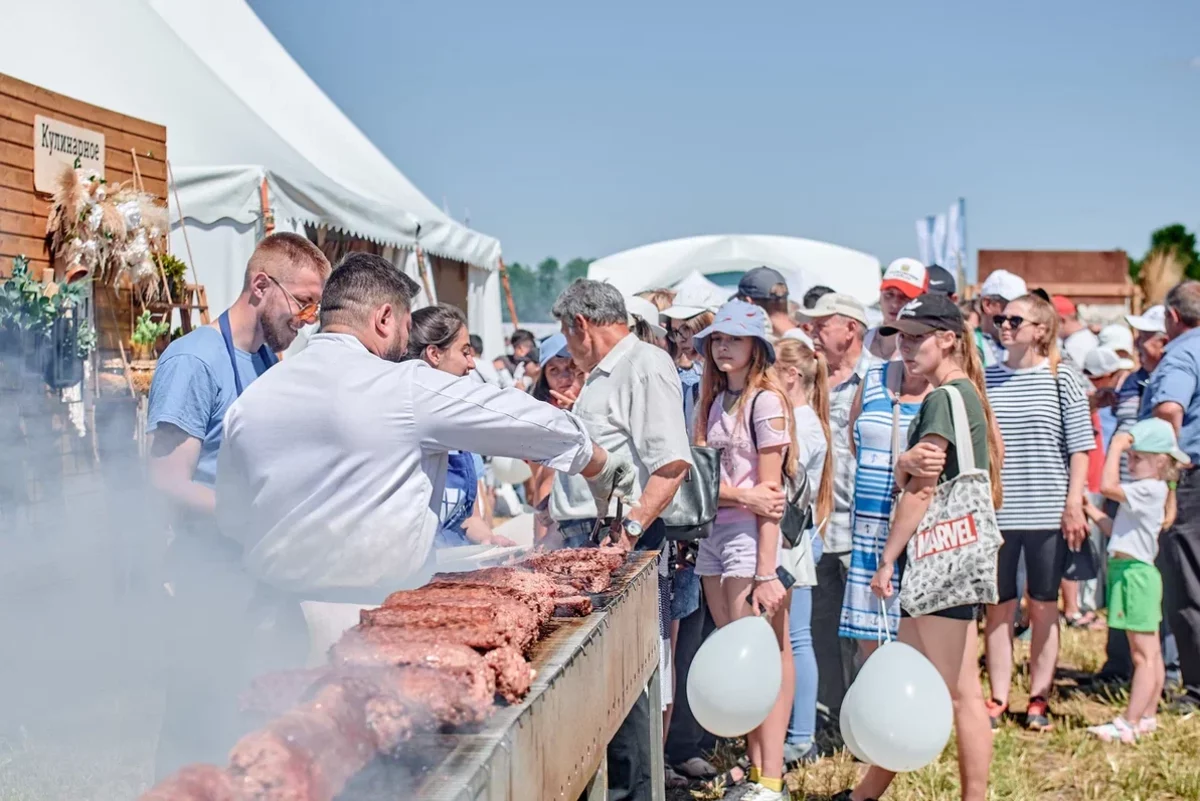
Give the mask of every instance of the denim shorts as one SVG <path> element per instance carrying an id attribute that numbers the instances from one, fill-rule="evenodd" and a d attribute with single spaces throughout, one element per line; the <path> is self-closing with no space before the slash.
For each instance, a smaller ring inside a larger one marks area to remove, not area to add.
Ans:
<path id="1" fill-rule="evenodd" d="M 700 602 L 700 580 L 691 565 L 683 568 L 676 568 L 673 573 L 672 578 L 670 608 L 670 617 L 672 621 L 681 620 L 689 616 L 699 608 Z"/>

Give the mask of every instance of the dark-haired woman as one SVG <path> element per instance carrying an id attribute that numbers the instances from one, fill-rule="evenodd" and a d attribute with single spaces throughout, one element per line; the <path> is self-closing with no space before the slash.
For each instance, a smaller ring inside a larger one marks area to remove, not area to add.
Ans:
<path id="1" fill-rule="evenodd" d="M 512 541 L 493 532 L 483 518 L 479 487 L 483 475 L 481 458 L 476 454 L 452 450 L 449 459 L 442 503 L 441 523 L 434 543 L 440 548 L 480 544 L 513 545 Z M 421 359 L 434 368 L 461 377 L 468 375 L 475 365 L 466 318 L 461 310 L 447 303 L 416 310 L 413 314 L 408 346 L 408 359 Z"/>

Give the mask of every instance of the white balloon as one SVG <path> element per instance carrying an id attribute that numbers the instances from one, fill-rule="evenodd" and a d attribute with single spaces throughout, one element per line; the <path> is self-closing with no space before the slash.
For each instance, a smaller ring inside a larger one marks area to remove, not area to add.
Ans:
<path id="1" fill-rule="evenodd" d="M 689 704 L 696 721 L 708 731 L 720 737 L 734 737 L 744 735 L 760 726 L 773 707 L 782 687 L 782 668 L 780 648 L 770 624 L 759 616 L 750 616 L 733 622 L 717 630 L 702 645 L 693 658 L 689 671 L 687 689 Z"/>
<path id="2" fill-rule="evenodd" d="M 939 755 L 948 741 L 953 722 L 953 709 L 949 691 L 943 679 L 931 662 L 917 650 L 903 643 L 893 641 L 883 645 L 864 664 L 854 684 L 855 696 L 848 712 L 850 727 L 856 744 L 871 762 L 893 772 L 913 771 L 927 765 Z"/>
<path id="3" fill-rule="evenodd" d="M 524 461 L 508 457 L 494 457 L 492 461 L 493 474 L 500 483 L 518 485 L 528 480 L 532 475 L 531 469 Z"/>
<path id="4" fill-rule="evenodd" d="M 848 690 L 843 699 L 839 717 L 840 730 L 843 741 L 846 747 L 859 761 L 869 765 L 872 764 L 854 738 L 850 716 L 850 710 L 854 702 L 856 682 Z"/>

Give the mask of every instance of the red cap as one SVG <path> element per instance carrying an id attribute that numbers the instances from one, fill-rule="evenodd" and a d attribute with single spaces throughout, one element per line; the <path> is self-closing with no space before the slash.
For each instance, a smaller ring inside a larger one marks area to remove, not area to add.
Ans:
<path id="1" fill-rule="evenodd" d="M 1054 295 L 1051 300 L 1056 312 L 1061 316 L 1072 317 L 1077 314 L 1077 310 L 1075 304 L 1067 297 L 1060 295 Z"/>

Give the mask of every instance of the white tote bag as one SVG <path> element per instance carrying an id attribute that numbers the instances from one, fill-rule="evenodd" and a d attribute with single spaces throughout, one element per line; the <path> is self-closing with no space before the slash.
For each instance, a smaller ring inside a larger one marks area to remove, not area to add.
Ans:
<path id="1" fill-rule="evenodd" d="M 901 582 L 901 607 L 915 617 L 961 605 L 994 604 L 998 602 L 997 557 L 1002 541 L 992 502 L 989 474 L 976 465 L 968 418 L 962 397 L 957 388 L 948 385 L 939 388 L 947 393 L 951 403 L 956 451 L 960 470 L 959 476 L 938 485 L 934 496 L 907 548 L 907 564 Z"/>

